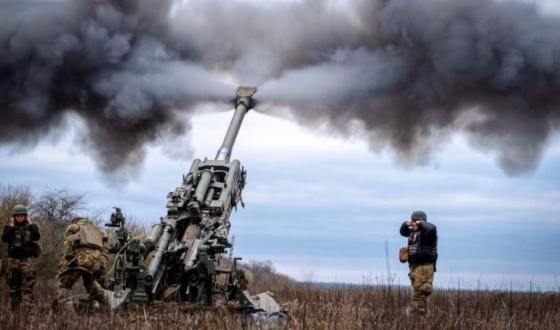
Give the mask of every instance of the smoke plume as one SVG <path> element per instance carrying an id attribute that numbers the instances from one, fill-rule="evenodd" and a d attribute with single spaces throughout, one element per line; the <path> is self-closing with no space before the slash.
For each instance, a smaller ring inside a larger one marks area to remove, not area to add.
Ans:
<path id="1" fill-rule="evenodd" d="M 455 132 L 465 132 L 474 146 L 497 152 L 500 166 L 508 173 L 516 174 L 531 170 L 537 165 L 549 138 L 559 128 L 560 40 L 557 35 L 560 25 L 559 18 L 543 16 L 534 5 L 510 1 L 470 0 L 383 0 L 271 2 L 224 1 L 220 0 L 158 1 L 143 0 L 25 1 L 0 1 L 0 143 L 33 144 L 64 123 L 65 113 L 77 113 L 86 122 L 82 139 L 103 171 L 109 172 L 141 163 L 146 144 L 178 138 L 188 133 L 189 125 L 182 117 L 202 102 L 225 102 L 233 96 L 233 88 L 219 81 L 218 76 L 232 76 L 239 84 L 258 85 L 257 101 L 259 109 L 289 108 L 299 123 L 312 127 L 328 127 L 332 133 L 366 138 L 373 150 L 392 149 L 399 161 L 412 164 L 425 164 L 441 144 Z"/>
<path id="2" fill-rule="evenodd" d="M 83 1 L 0 1 L 0 144 L 33 145 L 64 125 L 66 113 L 76 112 L 85 122 L 80 140 L 105 173 L 125 168 L 134 168 L 144 159 L 145 145 L 161 140 L 175 140 L 188 132 L 189 124 L 177 109 L 188 111 L 201 102 L 223 101 L 228 102 L 232 97 L 233 88 L 217 81 L 208 71 L 166 43 L 168 16 L 172 3 L 168 1 Z M 189 150 L 188 146 L 175 148 Z"/>
<path id="3" fill-rule="evenodd" d="M 375 151 L 390 146 L 400 161 L 416 164 L 427 163 L 437 146 L 455 131 L 466 132 L 474 146 L 497 152 L 500 167 L 510 174 L 518 174 L 533 169 L 538 163 L 549 137 L 559 128 L 560 110 L 560 40 L 557 33 L 560 27 L 558 18 L 545 18 L 531 5 L 513 2 L 496 2 L 483 0 L 421 1 L 391 0 L 381 6 L 360 8 L 360 22 L 369 41 L 352 47 L 339 47 L 328 52 L 328 57 L 310 61 L 301 67 L 284 70 L 279 78 L 264 85 L 258 96 L 265 101 L 290 106 L 301 123 L 309 125 L 327 124 L 333 131 L 347 135 L 364 134 Z"/>

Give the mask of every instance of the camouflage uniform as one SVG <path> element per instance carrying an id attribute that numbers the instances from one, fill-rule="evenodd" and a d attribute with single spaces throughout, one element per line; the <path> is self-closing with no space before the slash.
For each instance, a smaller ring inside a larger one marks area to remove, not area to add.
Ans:
<path id="1" fill-rule="evenodd" d="M 432 292 L 433 288 L 434 268 L 434 264 L 427 264 L 425 265 L 416 265 L 410 267 L 409 277 L 413 288 L 413 295 L 411 305 L 413 312 L 421 315 L 425 315 L 428 310 L 427 303 L 427 299 Z"/>
<path id="2" fill-rule="evenodd" d="M 404 222 L 400 229 L 400 234 L 405 237 L 408 236 L 408 259 L 410 271 L 409 276 L 413 290 L 413 293 L 411 305 L 413 314 L 422 315 L 426 315 L 428 311 L 427 298 L 432 294 L 434 273 L 436 269 L 435 265 L 437 260 L 437 245 L 438 239 L 437 232 L 437 228 L 434 224 L 427 222 L 425 213 L 420 211 L 413 212 L 412 220 L 420 220 L 417 231 L 415 231 Z M 414 218 L 417 213 L 423 214 L 423 218 Z"/>
<path id="3" fill-rule="evenodd" d="M 11 309 L 14 310 L 23 302 L 23 307 L 28 308 L 33 305 L 34 299 L 33 289 L 36 282 L 37 272 L 36 274 L 34 262 L 32 257 L 17 259 L 9 257 L 7 272 L 7 281 L 10 299 L 11 299 Z"/>
<path id="4" fill-rule="evenodd" d="M 80 242 L 72 239 L 77 234 L 87 226 L 95 227 L 86 219 L 79 219 L 78 221 L 74 221 L 67 229 L 65 234 L 66 238 L 63 248 L 63 256 L 59 265 L 57 297 L 53 305 L 56 309 L 59 303 L 65 303 L 71 295 L 73 285 L 81 278 L 91 301 L 98 301 L 103 308 L 107 307 L 108 303 L 101 285 L 95 281 L 104 278 L 104 272 L 108 260 L 107 241 L 107 234 L 102 230 L 96 227 L 98 233 L 102 238 L 102 247 L 96 247 L 80 245 Z"/>
<path id="5" fill-rule="evenodd" d="M 38 227 L 34 224 L 20 223 L 15 222 L 13 226 L 9 224 L 5 226 L 2 236 L 2 241 L 8 244 L 8 255 L 7 282 L 12 310 L 14 310 L 22 303 L 25 308 L 32 307 L 34 300 L 33 289 L 36 282 L 37 275 L 35 269 L 34 261 L 35 253 L 35 242 L 40 239 L 40 235 Z"/>

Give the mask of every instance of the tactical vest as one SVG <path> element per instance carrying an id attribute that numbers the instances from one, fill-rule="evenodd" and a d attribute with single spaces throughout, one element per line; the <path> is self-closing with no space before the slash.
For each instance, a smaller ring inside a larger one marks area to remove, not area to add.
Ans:
<path id="1" fill-rule="evenodd" d="M 420 232 L 414 232 L 409 236 L 408 249 L 408 260 L 411 265 L 420 264 L 435 263 L 437 259 L 437 234 L 432 240 L 432 242 L 428 242 L 428 239 Z"/>
<path id="2" fill-rule="evenodd" d="M 35 247 L 31 236 L 31 232 L 28 225 L 23 226 L 13 226 L 14 234 L 12 240 L 8 244 L 8 254 L 10 258 L 25 258 L 34 256 Z"/>
<path id="3" fill-rule="evenodd" d="M 80 228 L 78 232 L 74 234 L 70 235 L 66 237 L 66 241 L 70 241 L 73 248 L 88 248 L 97 249 L 103 251 L 103 236 L 99 229 L 94 226 L 90 223 L 79 222 L 77 223 Z"/>

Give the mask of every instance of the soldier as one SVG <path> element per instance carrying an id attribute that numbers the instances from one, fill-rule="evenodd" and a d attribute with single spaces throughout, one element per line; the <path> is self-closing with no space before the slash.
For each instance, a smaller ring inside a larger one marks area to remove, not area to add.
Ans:
<path id="1" fill-rule="evenodd" d="M 65 239 L 62 259 L 59 265 L 57 297 L 53 303 L 53 309 L 60 312 L 60 304 L 67 302 L 71 295 L 73 285 L 77 282 L 80 276 L 89 296 L 90 301 L 98 301 L 102 309 L 108 310 L 109 305 L 103 289 L 95 280 L 104 277 L 103 273 L 108 260 L 108 256 L 107 245 L 108 241 L 107 234 L 88 220 L 84 218 L 75 218 L 67 229 L 65 235 Z"/>
<path id="2" fill-rule="evenodd" d="M 411 216 L 411 220 L 403 223 L 400 229 L 400 234 L 408 238 L 408 261 L 410 270 L 409 275 L 413 289 L 412 306 L 412 313 L 423 316 L 427 314 L 427 298 L 432 292 L 432 286 L 434 274 L 436 270 L 437 252 L 437 245 L 438 239 L 436 226 L 428 222 L 426 213 L 422 211 L 414 211 Z"/>
<path id="3" fill-rule="evenodd" d="M 36 273 L 33 258 L 37 256 L 37 250 L 36 243 L 40 238 L 40 233 L 37 225 L 33 224 L 24 205 L 16 205 L 13 210 L 12 216 L 9 222 L 4 228 L 2 237 L 2 241 L 8 244 L 8 257 L 7 282 L 9 290 L 9 295 L 11 299 L 11 309 L 14 310 L 22 303 L 25 308 L 32 307 L 34 299 L 33 290 L 36 280 Z"/>

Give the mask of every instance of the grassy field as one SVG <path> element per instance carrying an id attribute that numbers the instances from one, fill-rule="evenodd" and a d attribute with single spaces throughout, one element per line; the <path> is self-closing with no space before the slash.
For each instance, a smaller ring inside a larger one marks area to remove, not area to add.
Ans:
<path id="1" fill-rule="evenodd" d="M 285 329 L 560 329 L 560 293 L 542 293 L 490 291 L 436 290 L 430 299 L 430 315 L 424 318 L 408 317 L 406 311 L 411 294 L 407 288 L 376 286 L 354 288 L 346 287 L 321 288 L 303 284 L 271 284 L 264 287 L 251 288 L 251 292 L 267 290 L 274 291 L 280 302 L 296 320 L 278 328 Z M 63 314 L 50 315 L 48 306 L 55 293 L 55 281 L 40 281 L 36 287 L 37 308 L 29 313 L 10 313 L 4 277 L 0 286 L 3 301 L 0 311 L 0 329 L 12 330 L 35 329 L 61 330 L 72 329 L 163 329 L 167 330 L 178 329 L 263 329 L 268 327 L 250 325 L 243 316 L 224 309 L 199 309 L 182 303 L 165 303 L 142 307 L 137 307 L 110 315 L 95 314 L 85 315 Z"/>

